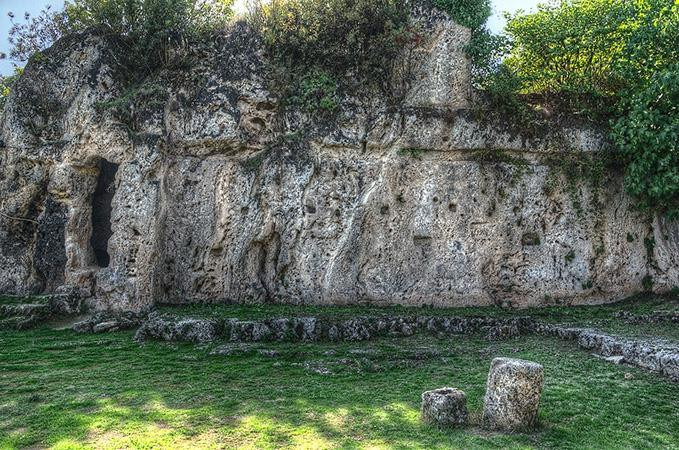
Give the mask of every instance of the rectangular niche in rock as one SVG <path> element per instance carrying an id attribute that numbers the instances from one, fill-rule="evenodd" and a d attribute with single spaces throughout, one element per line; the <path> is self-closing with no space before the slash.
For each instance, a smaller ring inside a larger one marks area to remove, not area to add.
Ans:
<path id="1" fill-rule="evenodd" d="M 92 234 L 90 242 L 94 253 L 97 265 L 102 268 L 108 267 L 110 262 L 110 257 L 108 251 L 108 244 L 109 240 L 112 235 L 111 223 L 112 203 L 115 192 L 115 178 L 118 168 L 118 164 L 111 163 L 102 158 L 99 163 L 99 174 L 95 191 L 92 198 Z"/>

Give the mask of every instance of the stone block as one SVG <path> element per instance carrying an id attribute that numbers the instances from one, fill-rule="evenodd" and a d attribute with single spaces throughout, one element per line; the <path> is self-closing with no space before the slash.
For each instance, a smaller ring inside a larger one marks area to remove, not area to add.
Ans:
<path id="1" fill-rule="evenodd" d="M 422 393 L 422 407 L 421 405 L 422 419 L 427 423 L 434 424 L 440 427 L 452 427 L 464 425 L 467 421 L 468 416 L 466 395 L 463 391 L 453 388 L 446 387 Z"/>
<path id="2" fill-rule="evenodd" d="M 544 380 L 544 374 L 543 367 L 537 363 L 523 360 L 506 358 L 496 358 L 492 361 L 487 383 L 487 388 L 484 401 L 483 418 L 483 424 L 487 429 L 506 431 L 520 431 L 533 428 L 537 420 L 540 398 Z"/>

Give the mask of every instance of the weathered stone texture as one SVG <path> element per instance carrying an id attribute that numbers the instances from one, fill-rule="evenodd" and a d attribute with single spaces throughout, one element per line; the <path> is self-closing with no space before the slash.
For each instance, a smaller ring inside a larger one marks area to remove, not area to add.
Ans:
<path id="1" fill-rule="evenodd" d="M 491 364 L 484 401 L 483 416 L 482 420 L 485 427 L 493 430 L 514 431 L 522 431 L 531 429 L 536 424 L 544 378 L 543 366 L 533 362 L 508 358 L 495 358 Z"/>
<path id="2" fill-rule="evenodd" d="M 679 381 L 679 347 L 676 343 L 659 340 L 635 339 L 606 334 L 595 330 L 579 328 L 571 328 L 555 325 L 538 325 L 536 329 L 538 333 L 554 336 L 564 339 L 577 341 L 580 347 L 605 358 L 615 357 L 619 358 L 618 363 L 622 362 L 636 366 L 646 370 L 662 374 L 675 381 Z"/>
<path id="3" fill-rule="evenodd" d="M 163 70 L 148 81 L 165 92 L 153 101 L 139 100 L 130 124 L 100 105 L 121 95 L 125 68 L 116 65 L 116 43 L 95 35 L 79 35 L 62 40 L 39 61 L 32 61 L 9 99 L 1 121 L 0 180 L 0 293 L 51 292 L 61 283 L 76 287 L 99 310 L 145 310 L 157 302 L 275 302 L 329 304 L 357 303 L 453 306 L 492 305 L 520 306 L 595 303 L 619 299 L 639 290 L 644 277 L 651 276 L 658 292 L 679 284 L 679 225 L 639 214 L 623 191 L 620 176 L 611 173 L 598 190 L 586 180 L 567 181 L 568 168 L 555 163 L 570 155 L 594 155 L 606 148 L 600 130 L 556 121 L 542 133 L 528 135 L 469 110 L 469 64 L 462 51 L 469 32 L 440 14 L 420 11 L 415 18 L 429 31 L 419 49 L 404 56 L 394 82 L 401 99 L 394 106 L 379 92 L 344 98 L 334 121 L 323 120 L 302 111 L 285 111 L 267 87 L 265 57 L 256 34 L 240 23 L 203 46 L 189 49 L 195 64 L 183 71 Z M 112 205 L 109 267 L 99 267 L 91 245 L 93 202 L 101 159 L 117 165 Z M 644 238 L 656 241 L 648 255 Z"/>
<path id="4" fill-rule="evenodd" d="M 443 388 L 435 390 L 424 392 L 422 396 L 421 412 L 423 421 L 429 423 L 442 427 L 451 427 L 460 426 L 466 424 L 468 416 L 466 395 L 463 391 L 453 388 Z"/>

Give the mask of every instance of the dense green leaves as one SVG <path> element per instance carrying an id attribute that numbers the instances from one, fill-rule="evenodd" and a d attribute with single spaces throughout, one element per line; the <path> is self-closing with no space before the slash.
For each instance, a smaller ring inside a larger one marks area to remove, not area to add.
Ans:
<path id="1" fill-rule="evenodd" d="M 655 208 L 667 213 L 669 217 L 679 218 L 679 63 L 653 75 L 648 86 L 624 102 L 628 112 L 618 119 L 613 126 L 613 139 L 627 165 L 627 189 L 638 198 L 641 206 L 645 208 Z"/>
<path id="2" fill-rule="evenodd" d="M 316 0 L 275 0 L 258 5 L 249 20 L 261 34 L 275 64 L 283 69 L 284 85 L 308 78 L 313 73 L 324 73 L 345 82 L 352 81 L 358 84 L 369 83 L 387 84 L 396 54 L 410 37 L 407 27 L 409 9 L 406 0 L 331 0 L 320 2 Z"/>
<path id="3" fill-rule="evenodd" d="M 434 0 L 434 5 L 449 14 L 450 17 L 458 23 L 474 30 L 483 28 L 488 18 L 491 14 L 491 9 L 490 0 Z"/>
<path id="4" fill-rule="evenodd" d="M 613 117 L 613 137 L 621 161 L 627 164 L 626 182 L 629 192 L 639 199 L 639 206 L 658 209 L 676 217 L 679 191 L 679 172 L 677 154 L 677 80 L 679 72 L 679 3 L 675 0 L 565 0 L 538 6 L 537 12 L 530 14 L 518 13 L 510 18 L 506 29 L 510 44 L 500 69 L 490 70 L 481 84 L 498 98 L 515 99 L 517 94 L 537 94 L 545 98 L 557 98 L 573 112 L 596 118 Z"/>
<path id="5" fill-rule="evenodd" d="M 204 31 L 223 25 L 230 16 L 232 0 L 205 1 L 201 0 L 73 0 L 66 3 L 65 12 L 71 30 L 76 31 L 91 28 L 98 28 L 111 33 L 129 38 L 129 48 L 135 58 L 139 58 L 149 66 L 167 63 L 167 49 L 183 39 Z"/>
<path id="6" fill-rule="evenodd" d="M 9 32 L 10 56 L 17 61 L 26 61 L 38 55 L 61 37 L 68 34 L 88 30 L 97 30 L 100 34 L 118 36 L 117 42 L 123 47 L 123 55 L 129 66 L 129 81 L 133 84 L 138 83 L 158 68 L 173 63 L 182 44 L 220 26 L 225 26 L 231 15 L 232 0 L 67 0 L 62 11 L 52 11 L 49 6 L 36 16 L 24 14 L 24 22 L 16 22 L 14 14 L 10 13 L 12 27 Z M 0 109 L 3 105 L 5 97 L 9 94 L 10 78 L 0 79 Z M 129 93 L 112 103 L 118 104 L 129 99 Z M 140 91 L 138 85 L 132 92 Z"/>
<path id="7" fill-rule="evenodd" d="M 559 92 L 568 91 L 612 94 L 620 88 L 623 82 L 611 69 L 616 60 L 620 58 L 624 45 L 625 24 L 632 15 L 629 4 L 621 0 L 585 0 L 567 2 L 557 5 L 541 5 L 536 13 L 524 15 L 518 14 L 510 18 L 506 30 L 512 41 L 513 45 L 505 64 L 522 79 L 524 92 Z"/>
<path id="8" fill-rule="evenodd" d="M 231 0 L 71 0 L 66 2 L 63 11 L 53 11 L 48 7 L 35 17 L 25 14 L 23 23 L 16 21 L 14 15 L 10 14 L 13 25 L 9 32 L 10 56 L 17 61 L 26 61 L 33 55 L 45 49 L 62 36 L 66 34 L 92 29 L 96 29 L 105 34 L 110 34 L 122 37 L 121 43 L 126 44 L 126 54 L 132 63 L 147 72 L 160 65 L 167 64 L 169 57 L 169 49 L 183 40 L 191 38 L 202 32 L 224 25 L 231 15 Z"/>

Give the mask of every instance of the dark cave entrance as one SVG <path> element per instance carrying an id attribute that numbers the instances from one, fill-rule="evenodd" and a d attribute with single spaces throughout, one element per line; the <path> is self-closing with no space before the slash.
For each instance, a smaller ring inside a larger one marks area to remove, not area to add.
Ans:
<path id="1" fill-rule="evenodd" d="M 97 265 L 102 268 L 108 267 L 110 262 L 110 257 L 108 253 L 108 243 L 112 233 L 111 223 L 112 203 L 115 192 L 115 178 L 118 168 L 118 164 L 111 163 L 101 158 L 99 165 L 99 174 L 96 189 L 92 198 L 92 234 L 90 242 L 92 247 Z"/>

